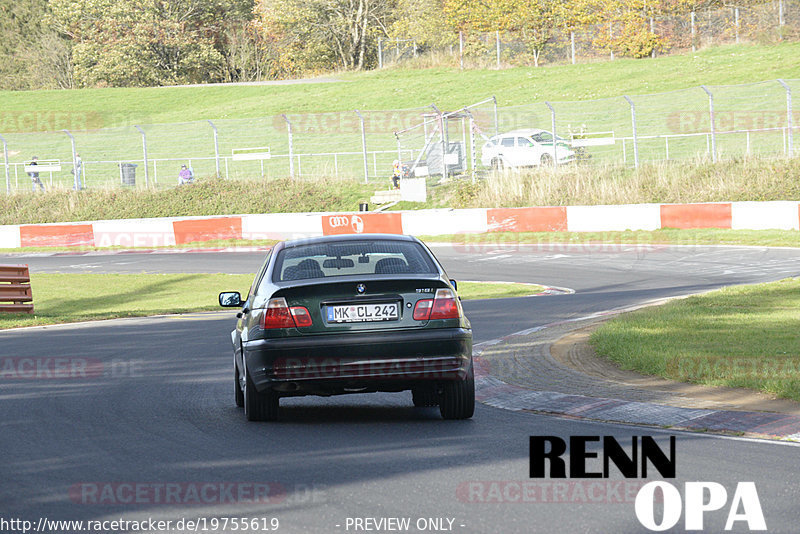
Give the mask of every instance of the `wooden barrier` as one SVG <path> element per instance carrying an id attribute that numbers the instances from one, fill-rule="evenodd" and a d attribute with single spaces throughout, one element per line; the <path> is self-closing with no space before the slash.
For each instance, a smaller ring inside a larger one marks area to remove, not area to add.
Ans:
<path id="1" fill-rule="evenodd" d="M 0 265 L 0 312 L 11 313 L 25 313 L 34 314 L 34 309 L 28 265 Z"/>

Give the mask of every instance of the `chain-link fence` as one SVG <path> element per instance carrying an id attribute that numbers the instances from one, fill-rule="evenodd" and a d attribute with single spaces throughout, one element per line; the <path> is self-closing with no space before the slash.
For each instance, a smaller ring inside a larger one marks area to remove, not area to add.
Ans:
<path id="1" fill-rule="evenodd" d="M 792 156 L 797 153 L 800 134 L 800 78 L 725 86 L 704 86 L 659 94 L 629 95 L 586 101 L 543 102 L 499 108 L 494 97 L 456 109 L 440 109 L 436 104 L 402 110 L 291 114 L 252 119 L 230 119 L 52 132 L 0 133 L 7 190 L 97 187 L 169 187 L 177 185 L 182 164 L 198 176 L 218 176 L 227 179 L 315 178 L 321 176 L 348 180 L 389 182 L 395 160 L 401 160 L 410 176 L 479 176 L 488 169 L 563 164 L 637 166 L 641 163 L 701 158 L 711 160 L 750 156 Z M 42 186 L 30 179 L 36 173 Z"/>
<path id="2" fill-rule="evenodd" d="M 425 57 L 466 68 L 499 68 L 522 65 L 529 66 L 558 63 L 574 63 L 601 58 L 656 56 L 663 53 L 693 50 L 716 45 L 746 42 L 771 42 L 800 35 L 800 0 L 775 0 L 756 5 L 705 9 L 679 15 L 638 14 L 636 18 L 627 18 L 625 23 L 614 20 L 571 29 L 556 26 L 510 32 L 461 32 L 448 36 L 444 45 L 430 46 L 422 45 L 411 39 L 382 39 L 378 46 L 379 68 Z"/>

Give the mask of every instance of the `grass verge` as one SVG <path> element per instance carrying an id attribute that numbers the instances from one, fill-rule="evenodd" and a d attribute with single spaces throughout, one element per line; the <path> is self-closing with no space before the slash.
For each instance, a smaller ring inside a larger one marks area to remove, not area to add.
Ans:
<path id="1" fill-rule="evenodd" d="M 351 181 L 320 179 L 313 181 L 297 181 L 286 179 L 263 181 L 247 181 L 207 179 L 197 181 L 194 185 L 161 190 L 124 190 L 98 189 L 79 192 L 69 191 L 55 191 L 37 195 L 18 193 L 0 196 L 0 224 L 27 224 L 95 220 L 238 214 L 335 211 L 357 211 L 359 202 L 367 201 L 377 188 L 386 188 L 384 183 L 367 185 Z"/>
<path id="2" fill-rule="evenodd" d="M 747 158 L 713 163 L 703 160 L 642 165 L 639 169 L 575 165 L 525 172 L 492 173 L 474 183 L 469 179 L 450 180 L 441 184 L 437 178 L 428 179 L 428 200 L 424 202 L 400 202 L 390 210 L 453 208 L 594 205 L 650 203 L 671 203 L 792 200 L 800 198 L 800 158 Z M 238 214 L 340 211 L 356 211 L 360 202 L 368 202 L 375 191 L 388 189 L 389 179 L 365 184 L 356 181 L 321 177 L 308 180 L 234 180 L 200 179 L 194 185 L 163 190 L 128 190 L 94 189 L 84 191 L 52 190 L 44 194 L 17 193 L 0 196 L 0 225 L 179 216 L 205 216 Z"/>
<path id="3" fill-rule="evenodd" d="M 623 368 L 670 379 L 707 385 L 749 388 L 779 397 L 800 401 L 800 337 L 797 327 L 800 322 L 800 279 L 787 279 L 777 282 L 759 285 L 727 288 L 626 314 L 605 323 L 592 334 L 590 342 L 599 355 L 608 358 Z"/>
<path id="4" fill-rule="evenodd" d="M 249 274 L 59 274 L 42 273 L 31 275 L 36 315 L 18 314 L 0 314 L 0 329 L 117 318 L 221 310 L 217 302 L 218 293 L 227 290 L 238 290 L 245 295 L 254 277 Z M 459 285 L 459 293 L 463 299 L 496 298 L 532 295 L 544 289 L 540 286 L 511 283 L 490 283 L 465 282 Z"/>
<path id="5" fill-rule="evenodd" d="M 505 207 L 661 203 L 681 203 L 784 200 L 800 199 L 800 159 L 779 157 L 748 157 L 730 159 L 714 163 L 704 158 L 679 161 L 642 164 L 638 169 L 614 165 L 571 165 L 559 167 L 555 172 L 551 169 L 535 169 L 525 172 L 492 173 L 485 179 L 474 183 L 464 181 L 458 182 L 453 193 L 454 207 Z"/>
<path id="6" fill-rule="evenodd" d="M 668 245 L 700 246 L 709 245 L 789 247 L 795 248 L 800 247 L 800 232 L 784 230 L 747 230 L 701 229 L 692 230 L 663 229 L 654 231 L 566 232 L 497 232 L 477 234 L 463 234 L 428 236 L 417 236 L 423 241 L 429 243 L 449 243 L 467 253 L 478 253 L 485 249 L 499 246 L 512 247 L 522 245 L 538 245 L 543 248 L 557 248 L 563 245 L 592 245 L 596 244 L 649 246 Z M 167 247 L 147 247 L 143 248 L 129 247 L 34 247 L 11 249 L 0 249 L 0 253 L 17 254 L 64 252 L 98 252 L 120 250 L 150 250 L 201 249 L 249 247 L 267 248 L 275 244 L 275 240 L 214 240 L 205 242 L 196 242 Z"/>

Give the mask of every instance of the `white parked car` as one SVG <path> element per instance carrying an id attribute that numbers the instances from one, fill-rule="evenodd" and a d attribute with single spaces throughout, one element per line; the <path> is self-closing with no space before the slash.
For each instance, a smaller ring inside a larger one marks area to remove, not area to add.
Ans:
<path id="1" fill-rule="evenodd" d="M 519 129 L 492 137 L 482 148 L 481 163 L 485 166 L 495 169 L 511 168 L 531 166 L 544 166 L 553 164 L 553 148 L 551 132 L 539 129 Z M 575 150 L 571 149 L 566 139 L 557 136 L 556 156 L 560 165 L 573 161 L 576 156 Z"/>

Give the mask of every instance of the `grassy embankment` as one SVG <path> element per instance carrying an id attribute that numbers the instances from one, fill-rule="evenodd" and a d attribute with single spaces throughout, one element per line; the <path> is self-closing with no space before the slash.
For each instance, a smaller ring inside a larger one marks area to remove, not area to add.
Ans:
<path id="1" fill-rule="evenodd" d="M 800 279 L 788 279 L 779 282 L 743 287 L 734 287 L 671 302 L 665 305 L 641 310 L 610 320 L 592 334 L 591 343 L 599 354 L 612 360 L 623 368 L 676 380 L 708 385 L 750 388 L 775 396 L 800 401 L 800 337 L 797 326 L 800 322 Z"/>
<path id="2" fill-rule="evenodd" d="M 641 160 L 664 159 L 667 151 L 665 139 L 643 139 L 647 136 L 707 131 L 703 118 L 708 108 L 707 97 L 698 85 L 719 86 L 779 78 L 800 79 L 800 68 L 793 59 L 800 54 L 800 44 L 726 46 L 666 57 L 501 70 L 399 69 L 341 74 L 340 82 L 257 86 L 217 86 L 128 89 L 92 89 L 67 91 L 0 92 L 4 110 L 0 130 L 9 142 L 11 162 L 19 164 L 35 154 L 42 158 L 71 162 L 70 143 L 60 128 L 74 129 L 89 188 L 120 187 L 119 161 L 138 162 L 137 187 L 143 187 L 141 135 L 131 125 L 142 125 L 147 133 L 150 183 L 157 181 L 160 188 L 175 186 L 180 163 L 191 163 L 199 177 L 215 173 L 213 133 L 206 119 L 213 119 L 219 131 L 219 150 L 222 157 L 230 157 L 234 149 L 270 146 L 272 159 L 261 161 L 227 161 L 220 166 L 222 174 L 231 178 L 274 179 L 289 175 L 287 126 L 280 114 L 286 113 L 293 121 L 294 155 L 305 154 L 295 162 L 295 172 L 305 177 L 334 176 L 344 179 L 363 179 L 361 133 L 354 110 L 388 110 L 366 114 L 368 151 L 385 151 L 368 158 L 371 178 L 387 176 L 398 147 L 393 132 L 419 123 L 433 101 L 442 110 L 454 110 L 496 95 L 500 108 L 499 129 L 550 125 L 550 114 L 542 101 L 556 102 L 558 131 L 562 133 L 585 125 L 589 132 L 614 131 L 617 142 L 610 146 L 590 147 L 591 163 L 620 162 L 623 149 L 629 162 L 633 159 L 632 144 L 621 139 L 631 135 L 630 110 L 621 95 L 660 95 L 637 98 Z M 777 126 L 786 96 L 777 81 L 728 89 L 720 87 L 715 106 L 720 117 L 717 130 Z M 706 137 L 671 138 L 668 149 L 670 159 L 682 159 L 708 149 Z M 752 152 L 773 154 L 784 150 L 781 132 L 752 134 Z M 716 147 L 721 155 L 744 153 L 745 135 L 720 135 Z M 72 179 L 68 162 L 53 177 L 53 189 L 71 187 Z M 493 108 L 489 104 L 476 111 L 481 129 L 492 130 Z M 424 144 L 423 133 L 403 139 L 404 149 L 419 151 Z M 14 167 L 12 186 L 27 189 L 27 178 L 20 167 Z M 18 132 L 46 129 L 57 133 L 24 135 Z M 330 152 L 345 153 L 336 162 Z M 601 103 L 591 99 L 614 98 Z M 42 177 L 50 186 L 50 174 Z"/>
<path id="3" fill-rule="evenodd" d="M 269 117 L 283 113 L 305 113 L 364 110 L 389 110 L 422 107 L 434 101 L 441 109 L 452 109 L 496 95 L 500 106 L 521 105 L 543 100 L 567 101 L 663 92 L 696 86 L 747 83 L 764 79 L 795 78 L 800 74 L 796 60 L 800 53 L 800 43 L 788 42 L 778 45 L 752 45 L 715 47 L 694 53 L 639 60 L 629 59 L 573 65 L 560 65 L 537 68 L 521 67 L 497 71 L 492 69 L 459 71 L 453 67 L 415 70 L 399 68 L 337 75 L 341 83 L 293 84 L 286 85 L 84 89 L 69 91 L 0 91 L 4 112 L 68 111 L 97 117 L 103 127 L 216 119 Z"/>
<path id="4" fill-rule="evenodd" d="M 0 314 L 0 329 L 127 317 L 133 317 L 221 310 L 217 302 L 218 292 L 237 289 L 244 295 L 252 282 L 253 274 L 41 274 L 31 275 L 36 315 L 18 314 Z M 531 295 L 542 291 L 542 287 L 528 284 L 460 282 L 459 295 L 464 299 L 502 298 Z"/>
<path id="5" fill-rule="evenodd" d="M 523 174 L 513 172 L 494 174 L 473 183 L 467 180 L 451 181 L 442 184 L 432 179 L 429 184 L 429 197 L 426 203 L 401 202 L 390 210 L 406 209 L 586 205 L 650 203 L 672 203 L 800 199 L 800 159 L 745 159 L 713 163 L 705 161 L 644 165 L 639 169 L 609 168 L 601 170 L 578 166 L 560 168 L 556 171 L 541 170 Z M 0 224 L 25 224 L 69 221 L 228 214 L 336 211 L 356 211 L 359 202 L 368 201 L 377 189 L 386 188 L 386 184 L 367 184 L 337 180 L 293 181 L 288 179 L 256 182 L 229 181 L 208 179 L 199 181 L 191 186 L 162 191 L 132 190 L 91 190 L 78 193 L 66 191 L 35 195 L 25 194 L 0 195 Z"/>

